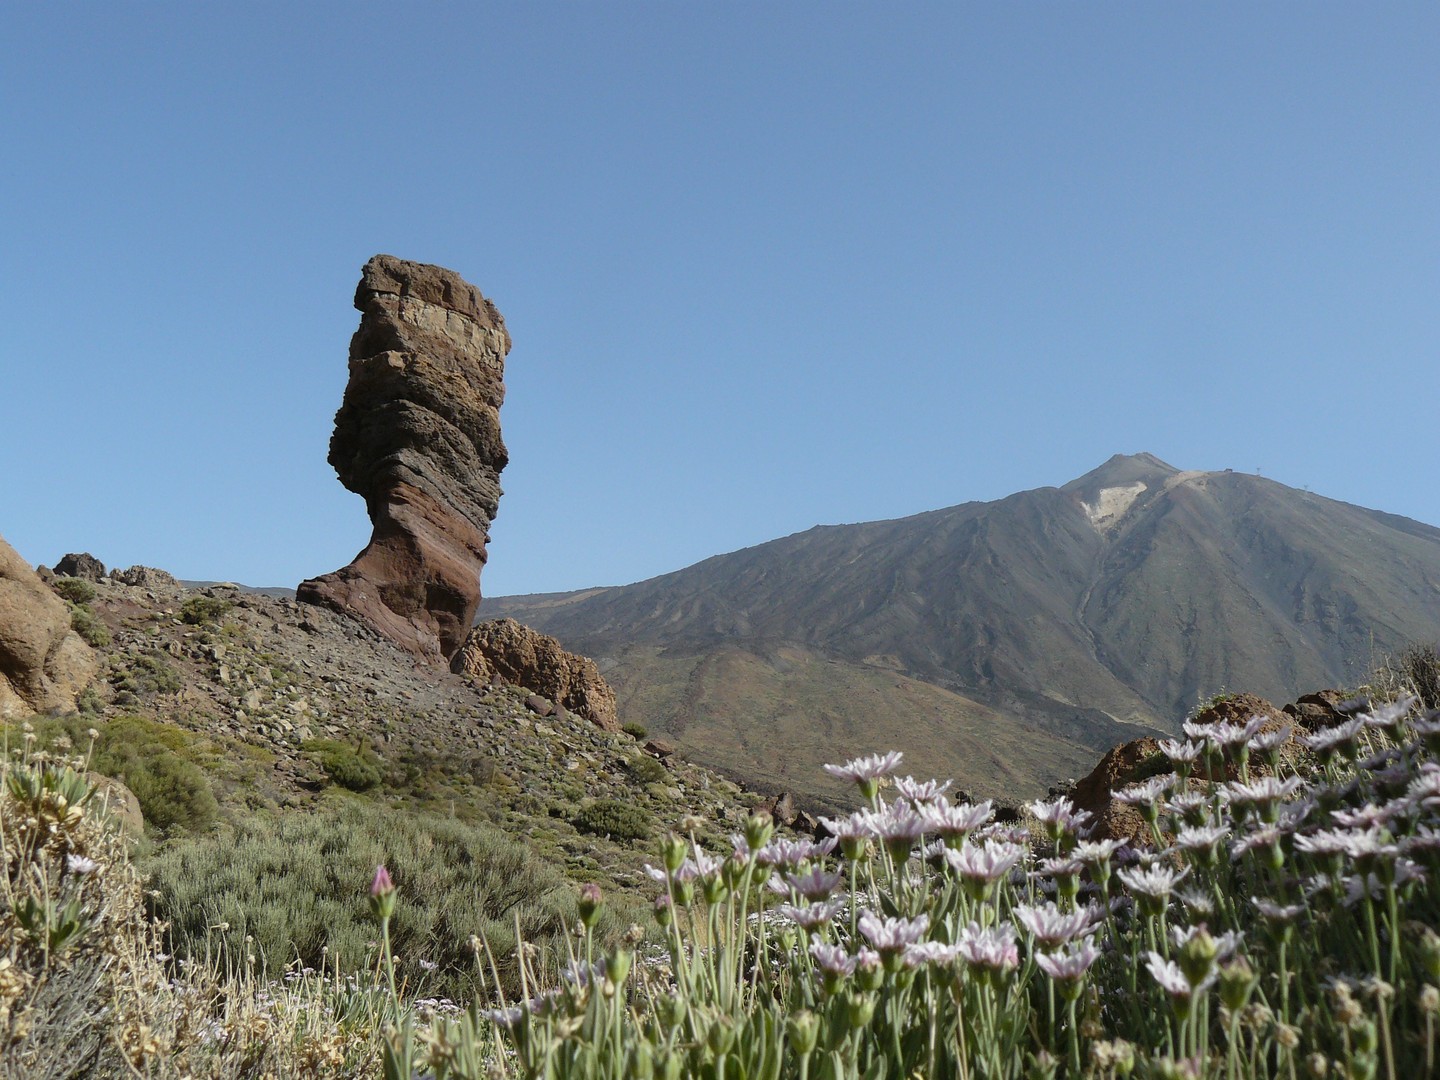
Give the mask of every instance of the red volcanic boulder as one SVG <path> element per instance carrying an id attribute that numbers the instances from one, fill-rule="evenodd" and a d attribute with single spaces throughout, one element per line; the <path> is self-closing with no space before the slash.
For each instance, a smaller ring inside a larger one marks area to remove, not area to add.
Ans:
<path id="1" fill-rule="evenodd" d="M 619 731 L 615 694 L 592 659 L 565 651 L 557 640 L 522 625 L 512 619 L 502 619 L 477 625 L 451 663 L 452 670 L 484 682 L 498 676 L 504 681 L 531 691 L 587 719 L 605 730 Z"/>
<path id="2" fill-rule="evenodd" d="M 98 660 L 89 646 L 71 629 L 71 613 L 65 602 L 50 590 L 33 569 L 0 537 L 0 722 L 38 712 L 74 712 L 77 696 L 90 682 L 98 670 Z"/>
<path id="3" fill-rule="evenodd" d="M 1145 737 L 1110 749 L 1091 773 L 1077 783 L 1071 795 L 1072 801 L 1076 807 L 1090 812 L 1094 817 L 1094 836 L 1098 839 L 1120 839 L 1145 842 L 1150 838 L 1149 828 L 1138 810 L 1115 799 L 1113 794 L 1139 779 L 1146 766 L 1151 766 L 1160 753 L 1158 741 Z"/>
<path id="4" fill-rule="evenodd" d="M 503 364 L 512 342 L 494 305 L 452 271 L 379 254 L 365 265 L 354 303 L 363 315 L 350 346 L 349 379 L 335 423 L 328 459 L 344 485 L 364 498 L 374 530 L 368 546 L 346 568 L 301 583 L 296 598 L 349 615 L 423 659 L 441 663 L 458 653 L 478 609 L 488 533 L 500 499 L 499 474 L 508 462 L 498 419 L 504 394 Z"/>

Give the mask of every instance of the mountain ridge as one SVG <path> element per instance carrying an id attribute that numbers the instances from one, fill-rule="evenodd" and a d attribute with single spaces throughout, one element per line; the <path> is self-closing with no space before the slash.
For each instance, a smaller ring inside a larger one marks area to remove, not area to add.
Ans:
<path id="1" fill-rule="evenodd" d="M 1263 477 L 1232 471 L 1186 471 L 1144 453 L 1116 456 L 1068 483 L 878 522 L 819 526 L 630 585 L 525 597 L 485 598 L 480 617 L 512 616 L 601 661 L 620 696 L 623 720 L 629 699 L 640 723 L 667 732 L 670 721 L 644 684 L 655 679 L 654 656 L 690 663 L 687 680 L 716 649 L 742 649 L 758 660 L 782 645 L 868 672 L 899 674 L 959 696 L 1035 737 L 1102 750 L 1135 734 L 1135 726 L 1172 731 L 1198 698 L 1237 685 L 1280 701 L 1320 686 L 1353 683 L 1375 648 L 1391 650 L 1435 634 L 1440 622 L 1440 528 L 1295 490 Z M 734 719 L 799 732 L 805 719 L 779 703 L 757 717 Z M 703 746 L 686 747 L 704 761 Z"/>

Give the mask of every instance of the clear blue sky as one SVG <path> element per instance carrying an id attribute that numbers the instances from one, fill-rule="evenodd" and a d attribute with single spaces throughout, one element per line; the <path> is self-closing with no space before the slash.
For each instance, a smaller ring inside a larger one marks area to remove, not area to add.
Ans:
<path id="1" fill-rule="evenodd" d="M 1118 452 L 1150 451 L 1182 468 L 1255 470 L 1295 486 L 1440 525 L 1440 4 L 1403 4 L 617 3 L 7 4 L 0 82 L 0 288 L 0 532 L 33 563 L 88 549 L 110 565 L 157 564 L 182 576 L 284 585 L 347 563 L 370 534 L 361 499 L 342 488 L 324 459 L 357 316 L 350 303 L 362 262 L 378 251 L 455 268 L 497 303 L 513 335 L 502 424 L 512 457 L 483 588 L 490 595 L 630 582 L 814 525 L 893 517 L 1069 480 Z"/>

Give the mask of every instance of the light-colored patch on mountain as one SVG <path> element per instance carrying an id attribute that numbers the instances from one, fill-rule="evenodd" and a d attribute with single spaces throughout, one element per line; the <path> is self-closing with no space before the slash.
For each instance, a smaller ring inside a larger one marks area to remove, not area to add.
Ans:
<path id="1" fill-rule="evenodd" d="M 1094 504 L 1082 502 L 1081 505 L 1092 525 L 1101 532 L 1108 531 L 1124 514 L 1134 502 L 1137 497 L 1147 489 L 1146 484 L 1138 481 L 1133 484 L 1101 489 Z"/>
<path id="2" fill-rule="evenodd" d="M 1165 482 L 1163 490 L 1167 492 L 1181 484 L 1193 481 L 1201 481 L 1201 485 L 1211 474 L 1205 471 L 1191 470 L 1176 473 L 1168 478 Z"/>

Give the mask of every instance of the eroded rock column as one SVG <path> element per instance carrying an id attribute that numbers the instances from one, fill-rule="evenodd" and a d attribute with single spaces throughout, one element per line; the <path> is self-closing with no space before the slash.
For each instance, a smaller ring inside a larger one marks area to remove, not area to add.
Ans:
<path id="1" fill-rule="evenodd" d="M 300 584 L 298 600 L 328 607 L 357 619 L 418 656 L 439 663 L 452 657 L 464 642 L 478 608 L 488 532 L 500 499 L 499 475 L 508 460 L 498 421 L 504 395 L 503 372 L 511 341 L 495 305 L 453 271 L 378 254 L 365 265 L 354 303 L 363 315 L 350 346 L 349 377 L 327 457 L 345 487 L 364 497 L 373 528 L 370 542 L 347 567 Z"/>

